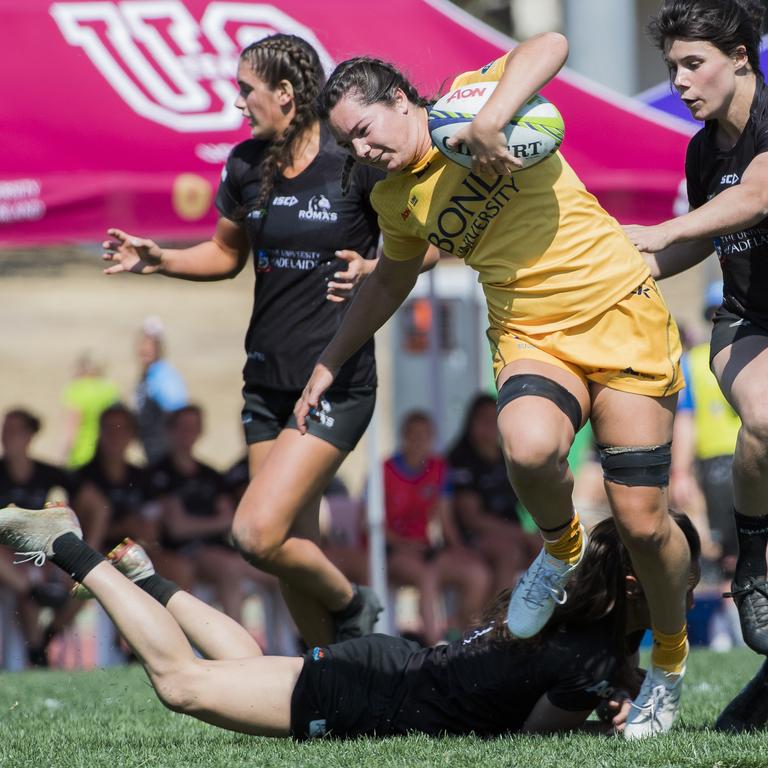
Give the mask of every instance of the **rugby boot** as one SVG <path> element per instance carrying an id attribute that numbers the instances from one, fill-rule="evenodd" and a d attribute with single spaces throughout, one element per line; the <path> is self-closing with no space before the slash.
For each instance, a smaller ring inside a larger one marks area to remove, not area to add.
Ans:
<path id="1" fill-rule="evenodd" d="M 717 718 L 714 729 L 718 731 L 735 732 L 744 732 L 764 728 L 768 720 L 768 660 L 766 660 L 754 676 L 725 708 Z"/>
<path id="2" fill-rule="evenodd" d="M 631 740 L 643 739 L 668 732 L 677 718 L 679 711 L 680 699 L 685 668 L 679 673 L 669 673 L 657 667 L 650 666 L 637 697 L 632 701 L 623 732 L 625 738 Z"/>
<path id="3" fill-rule="evenodd" d="M 17 564 L 31 561 L 36 566 L 41 567 L 53 554 L 53 541 L 61 535 L 70 532 L 82 539 L 82 530 L 75 514 L 67 505 L 52 503 L 41 509 L 26 509 L 13 505 L 0 509 L 0 543 L 14 548 L 16 555 L 22 558 L 13 562 Z"/>
<path id="4" fill-rule="evenodd" d="M 108 553 L 107 558 L 117 569 L 133 582 L 146 578 L 154 574 L 155 570 L 150 558 L 142 546 L 127 536 L 123 541 Z M 72 596 L 84 600 L 94 597 L 87 588 L 78 582 L 74 586 L 71 592 Z"/>
<path id="5" fill-rule="evenodd" d="M 732 597 L 738 609 L 743 639 L 747 646 L 757 653 L 768 656 L 768 581 L 763 577 L 748 577 L 741 581 L 734 579 L 731 586 L 731 592 L 724 593 L 723 597 Z"/>
<path id="6" fill-rule="evenodd" d="M 354 606 L 353 610 L 344 609 L 334 615 L 335 625 L 335 642 L 361 637 L 372 633 L 379 615 L 383 611 L 383 607 L 375 591 L 368 586 L 352 585 L 355 592 L 353 599 Z"/>
<path id="7" fill-rule="evenodd" d="M 587 544 L 587 534 L 581 523 L 581 550 L 578 561 L 571 564 L 553 557 L 543 548 L 525 573 L 520 578 L 511 595 L 507 613 L 507 626 L 511 634 L 519 638 L 529 638 L 541 631 L 552 615 L 556 605 L 565 603 L 567 599 L 566 584 L 582 560 Z"/>

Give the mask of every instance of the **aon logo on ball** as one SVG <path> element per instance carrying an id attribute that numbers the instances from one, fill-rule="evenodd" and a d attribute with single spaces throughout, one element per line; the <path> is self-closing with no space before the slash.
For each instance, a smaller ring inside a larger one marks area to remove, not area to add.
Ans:
<path id="1" fill-rule="evenodd" d="M 564 135 L 564 126 L 562 118 L 556 107 L 541 95 L 535 95 L 514 114 L 504 129 L 508 149 L 512 155 L 523 161 L 523 168 L 529 167 L 552 155 L 561 145 Z M 429 113 L 429 129 L 434 145 L 451 160 L 465 167 L 471 167 L 471 153 L 463 143 L 451 149 L 447 143 L 461 127 L 472 121 L 497 87 L 497 82 L 469 83 L 456 88 L 436 102 Z"/>

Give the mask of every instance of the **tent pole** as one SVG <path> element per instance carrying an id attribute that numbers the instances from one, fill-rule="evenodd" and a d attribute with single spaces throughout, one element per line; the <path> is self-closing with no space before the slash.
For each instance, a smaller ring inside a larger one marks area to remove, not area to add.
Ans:
<path id="1" fill-rule="evenodd" d="M 394 634 L 395 625 L 393 613 L 394 606 L 390 604 L 389 597 L 384 529 L 384 504 L 383 467 L 379 449 L 379 409 L 377 405 L 367 430 L 366 443 L 368 466 L 367 523 L 369 547 L 369 583 L 385 606 L 385 610 L 377 623 L 376 631 L 387 631 Z"/>

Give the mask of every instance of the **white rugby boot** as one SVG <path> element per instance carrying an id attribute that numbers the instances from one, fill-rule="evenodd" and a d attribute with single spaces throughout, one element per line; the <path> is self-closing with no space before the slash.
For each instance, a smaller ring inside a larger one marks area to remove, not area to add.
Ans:
<path id="1" fill-rule="evenodd" d="M 587 546 L 587 532 L 580 523 L 582 542 L 581 551 L 577 562 L 569 564 L 552 556 L 543 548 L 526 572 L 522 576 L 513 590 L 507 612 L 507 625 L 511 634 L 522 639 L 533 637 L 545 626 L 554 611 L 556 605 L 565 603 L 567 596 L 565 587 L 572 574 L 580 564 Z"/>
<path id="2" fill-rule="evenodd" d="M 31 562 L 40 568 L 53 553 L 52 545 L 55 539 L 65 533 L 70 532 L 82 539 L 82 530 L 75 514 L 67 505 L 51 503 L 40 509 L 26 509 L 13 505 L 0 509 L 0 543 L 14 548 L 16 555 L 22 557 L 13 564 Z"/>
<path id="3" fill-rule="evenodd" d="M 625 738 L 631 740 L 643 739 L 667 732 L 671 729 L 678 715 L 685 668 L 679 673 L 670 673 L 652 665 L 648 670 L 638 695 L 632 702 L 623 733 Z"/>

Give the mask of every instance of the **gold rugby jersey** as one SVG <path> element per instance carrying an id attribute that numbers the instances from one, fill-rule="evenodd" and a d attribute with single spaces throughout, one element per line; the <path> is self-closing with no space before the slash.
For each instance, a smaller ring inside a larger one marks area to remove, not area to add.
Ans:
<path id="1" fill-rule="evenodd" d="M 646 265 L 619 225 L 587 190 L 559 152 L 526 169 L 507 176 L 478 175 L 452 161 L 433 148 L 414 165 L 388 176 L 374 187 L 370 198 L 379 217 L 386 257 L 404 261 L 423 255 L 426 241 L 462 259 L 477 272 L 486 297 L 491 325 L 540 333 L 569 328 L 598 316 L 636 288 L 650 274 Z M 474 82 L 499 81 L 506 64 L 506 55 L 481 70 L 464 73 L 455 79 L 451 89 Z"/>

